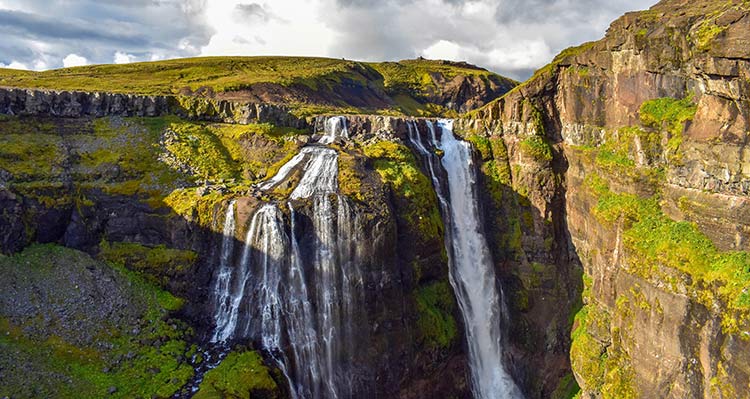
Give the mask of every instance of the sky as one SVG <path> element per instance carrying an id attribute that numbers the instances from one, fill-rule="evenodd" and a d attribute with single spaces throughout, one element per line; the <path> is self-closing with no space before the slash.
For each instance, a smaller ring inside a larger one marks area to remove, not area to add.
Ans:
<path id="1" fill-rule="evenodd" d="M 368 61 L 391 61 L 420 57 L 469 62 L 522 81 L 566 47 L 601 38 L 612 21 L 625 12 L 649 8 L 655 0 L 265 0 L 0 0 L 0 67 L 41 70 L 92 64 L 137 62 L 183 57 L 223 55 L 283 55 L 320 56 Z"/>

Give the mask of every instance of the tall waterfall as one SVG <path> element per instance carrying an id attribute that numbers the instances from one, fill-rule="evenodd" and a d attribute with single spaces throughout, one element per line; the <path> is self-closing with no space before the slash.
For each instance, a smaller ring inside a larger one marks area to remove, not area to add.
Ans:
<path id="1" fill-rule="evenodd" d="M 425 161 L 437 193 L 446 227 L 446 248 L 449 255 L 450 278 L 465 324 L 472 385 L 474 396 L 479 399 L 521 398 L 522 394 L 504 367 L 502 357 L 502 332 L 500 326 L 501 297 L 497 287 L 493 264 L 488 245 L 480 224 L 476 186 L 476 173 L 468 143 L 457 140 L 453 134 L 451 120 L 439 120 L 438 125 L 441 134 L 438 140 L 433 123 L 426 121 L 433 147 L 444 151 L 441 163 L 447 177 L 447 192 L 437 173 L 437 155 L 427 149 L 420 136 L 415 123 L 408 126 L 409 140 Z"/>
<path id="2" fill-rule="evenodd" d="M 216 326 L 212 340 L 213 342 L 222 341 L 228 337 L 224 335 L 232 328 L 227 328 L 231 311 L 230 307 L 232 289 L 231 285 L 232 271 L 231 259 L 234 248 L 235 216 L 234 213 L 235 201 L 230 201 L 226 211 L 223 230 L 223 237 L 220 255 L 219 271 L 215 280 L 213 291 L 213 295 L 217 304 L 216 307 L 215 318 Z"/>
<path id="3" fill-rule="evenodd" d="M 352 321 L 354 310 L 362 306 L 362 273 L 360 267 L 366 241 L 362 236 L 361 221 L 348 199 L 338 194 L 338 153 L 326 145 L 340 138 L 347 139 L 345 118 L 331 117 L 326 120 L 325 129 L 317 144 L 305 147 L 270 179 L 257 187 L 267 192 L 289 178 L 296 168 L 304 172 L 285 204 L 270 203 L 262 204 L 252 217 L 239 263 L 231 265 L 232 249 L 226 238 L 234 235 L 234 202 L 230 203 L 225 224 L 221 260 L 216 278 L 214 296 L 217 303 L 215 317 L 216 329 L 211 341 L 220 342 L 235 339 L 252 339 L 260 342 L 262 349 L 275 359 L 289 382 L 292 398 L 347 398 L 355 396 L 356 390 L 353 374 L 357 328 Z M 300 226 L 300 212 L 310 213 L 306 226 Z"/>

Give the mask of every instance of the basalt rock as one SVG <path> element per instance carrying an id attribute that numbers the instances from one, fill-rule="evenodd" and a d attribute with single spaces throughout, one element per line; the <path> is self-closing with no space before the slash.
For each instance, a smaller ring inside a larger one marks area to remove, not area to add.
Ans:
<path id="1" fill-rule="evenodd" d="M 750 101 L 750 58 L 748 54 L 750 7 L 743 1 L 726 2 L 665 0 L 646 11 L 626 14 L 611 25 L 604 39 L 564 51 L 529 81 L 458 124 L 467 133 L 501 138 L 507 147 L 513 189 L 532 204 L 533 229 L 524 229 L 524 246 L 528 263 L 549 255 L 556 268 L 551 271 L 553 280 L 575 290 L 581 289 L 580 268 L 585 272 L 584 308 L 573 325 L 573 370 L 586 398 L 615 397 L 747 397 L 748 321 L 732 300 L 720 299 L 723 283 L 701 283 L 700 271 L 691 271 L 690 259 L 675 264 L 643 257 L 627 216 L 608 223 L 602 215 L 608 205 L 600 201 L 602 192 L 623 198 L 658 199 L 658 210 L 669 220 L 689 222 L 719 250 L 747 251 L 750 232 L 748 190 L 750 171 L 747 166 Z M 577 309 L 574 296 L 558 295 L 543 283 L 541 288 L 529 291 L 530 308 L 514 308 L 512 317 L 547 337 L 532 339 L 540 349 L 543 342 L 558 342 L 561 349 L 569 345 L 570 317 Z M 567 350 L 539 351 L 524 349 L 522 339 L 513 339 L 521 358 L 521 373 L 533 381 L 554 379 L 549 364 L 565 369 Z M 526 250 L 533 239 L 554 238 L 551 252 Z M 523 259 L 520 269 L 506 272 L 510 279 L 519 278 L 524 291 L 536 283 L 523 280 Z M 551 305 L 536 305 L 551 297 L 562 313 L 546 317 Z M 686 116 L 675 123 L 665 116 L 681 107 Z M 548 146 L 550 157 L 545 156 L 536 144 Z M 748 272 L 738 267 L 736 280 Z M 547 388 L 542 388 L 541 396 L 548 396 Z"/>

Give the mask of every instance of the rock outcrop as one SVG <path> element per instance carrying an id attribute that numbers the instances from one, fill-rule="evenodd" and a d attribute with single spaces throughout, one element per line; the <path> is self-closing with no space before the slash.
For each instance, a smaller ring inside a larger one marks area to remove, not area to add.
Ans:
<path id="1" fill-rule="evenodd" d="M 304 118 L 298 118 L 291 114 L 289 106 L 263 103 L 239 102 L 187 96 L 152 96 L 99 92 L 87 92 L 32 89 L 0 88 L 0 114 L 23 116 L 42 116 L 71 118 L 117 116 L 124 117 L 151 117 L 171 115 L 206 121 L 246 124 L 251 123 L 271 123 L 275 125 L 296 128 L 306 128 L 307 124 Z"/>
<path id="2" fill-rule="evenodd" d="M 533 209 L 534 234 L 524 231 L 524 238 L 555 238 L 550 255 L 557 266 L 552 278 L 576 288 L 578 264 L 583 267 L 584 305 L 574 321 L 571 357 L 574 373 L 586 398 L 615 397 L 714 398 L 747 397 L 750 332 L 748 317 L 748 247 L 750 224 L 748 137 L 750 129 L 750 58 L 747 51 L 750 38 L 750 5 L 745 1 L 724 2 L 665 0 L 646 11 L 627 14 L 613 23 L 604 39 L 566 50 L 530 80 L 461 123 L 466 135 L 478 133 L 501 138 L 507 147 L 514 191 L 528 199 Z M 566 345 L 566 315 L 542 317 L 551 307 L 532 304 L 551 295 L 549 288 L 543 285 L 529 296 L 530 308 L 516 308 L 515 318 L 529 321 L 534 331 L 545 331 Z M 575 310 L 573 297 L 556 298 L 553 308 Z M 525 281 L 522 269 L 505 273 L 520 279 L 525 290 L 535 286 L 535 281 Z M 530 263 L 544 251 L 527 253 Z M 544 366 L 531 358 L 519 363 Z"/>

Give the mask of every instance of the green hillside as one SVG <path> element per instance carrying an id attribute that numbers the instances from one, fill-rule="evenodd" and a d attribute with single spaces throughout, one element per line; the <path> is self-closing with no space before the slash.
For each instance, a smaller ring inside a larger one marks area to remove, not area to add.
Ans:
<path id="1" fill-rule="evenodd" d="M 477 88 L 476 93 L 469 93 L 470 98 L 458 99 L 461 103 L 470 102 L 473 108 L 489 101 L 514 87 L 516 82 L 486 70 L 463 63 L 418 59 L 397 62 L 367 63 L 340 59 L 295 57 L 204 57 L 117 65 L 94 65 L 38 72 L 0 69 L 0 87 L 38 88 L 61 90 L 98 91 L 146 95 L 200 95 L 237 100 L 289 103 L 295 105 L 319 105 L 336 108 L 352 108 L 356 110 L 380 111 L 399 114 L 438 115 L 450 110 L 465 111 L 458 106 L 450 106 L 447 99 L 455 100 L 463 81 Z"/>

